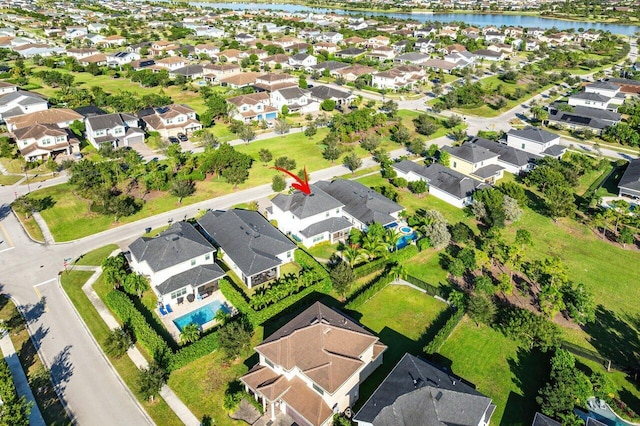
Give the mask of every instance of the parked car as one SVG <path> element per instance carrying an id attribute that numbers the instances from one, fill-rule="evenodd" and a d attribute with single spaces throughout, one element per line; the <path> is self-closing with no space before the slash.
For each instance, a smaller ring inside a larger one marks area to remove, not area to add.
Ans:
<path id="1" fill-rule="evenodd" d="M 183 133 L 179 133 L 177 136 L 180 141 L 184 142 L 188 141 L 188 137 L 184 134 Z"/>
<path id="2" fill-rule="evenodd" d="M 170 136 L 168 139 L 171 144 L 179 144 L 180 142 L 178 138 L 174 136 Z"/>

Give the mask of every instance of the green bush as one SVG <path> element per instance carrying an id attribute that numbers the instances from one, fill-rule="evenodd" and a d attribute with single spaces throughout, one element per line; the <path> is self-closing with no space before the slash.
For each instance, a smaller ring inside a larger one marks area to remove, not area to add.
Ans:
<path id="1" fill-rule="evenodd" d="M 464 315 L 465 311 L 462 309 L 458 309 L 447 321 L 434 337 L 424 348 L 424 352 L 428 354 L 432 354 L 437 352 L 447 339 Z"/>
<path id="2" fill-rule="evenodd" d="M 172 355 L 169 365 L 169 370 L 174 371 L 185 366 L 194 361 L 213 352 L 214 350 L 218 349 L 219 345 L 216 331 L 204 336 L 197 341 L 189 345 L 182 348 Z"/>
<path id="3" fill-rule="evenodd" d="M 130 327 L 133 332 L 135 337 L 147 350 L 153 359 L 161 363 L 166 363 L 171 355 L 171 352 L 167 343 L 148 323 L 145 318 L 136 308 L 134 304 L 126 294 L 120 291 L 114 290 L 107 294 L 105 301 L 107 305 L 119 318 L 122 322 Z"/>
<path id="4" fill-rule="evenodd" d="M 361 306 L 385 287 L 394 280 L 393 275 L 386 270 L 374 278 L 368 283 L 350 296 L 349 301 L 346 306 L 347 309 L 355 310 Z"/>
<path id="5" fill-rule="evenodd" d="M 414 245 L 409 245 L 405 247 L 389 254 L 389 256 L 385 258 L 379 258 L 367 263 L 354 267 L 354 278 L 356 279 L 361 278 L 374 272 L 384 269 L 388 264 L 397 263 L 401 263 L 409 259 L 418 254 L 418 248 Z"/>

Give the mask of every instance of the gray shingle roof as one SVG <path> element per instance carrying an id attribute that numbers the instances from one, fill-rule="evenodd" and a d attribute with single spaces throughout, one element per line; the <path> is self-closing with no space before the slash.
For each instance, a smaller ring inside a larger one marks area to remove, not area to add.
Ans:
<path id="1" fill-rule="evenodd" d="M 344 204 L 344 211 L 364 224 L 369 224 L 375 222 L 385 225 L 396 220 L 390 215 L 402 211 L 403 207 L 360 183 L 353 181 L 341 179 L 337 179 L 331 182 L 322 181 L 316 182 L 316 186 Z"/>
<path id="2" fill-rule="evenodd" d="M 635 159 L 630 161 L 628 166 L 621 178 L 618 186 L 624 188 L 640 191 L 640 159 Z"/>
<path id="3" fill-rule="evenodd" d="M 156 288 L 161 295 L 165 295 L 191 284 L 193 287 L 197 287 L 223 277 L 225 274 L 221 267 L 214 263 L 209 265 L 200 265 L 198 266 L 173 276 L 156 286 Z"/>
<path id="4" fill-rule="evenodd" d="M 408 160 L 403 160 L 401 161 L 393 164 L 393 168 L 397 169 L 403 173 L 407 173 L 411 172 L 418 173 L 424 169 L 424 166 L 422 166 L 412 161 Z"/>
<path id="5" fill-rule="evenodd" d="M 87 120 L 93 130 L 106 129 L 111 129 L 117 126 L 121 126 L 128 127 L 124 121 L 134 121 L 138 124 L 138 118 L 132 115 L 124 113 L 115 113 L 113 114 L 99 115 L 87 118 Z"/>
<path id="6" fill-rule="evenodd" d="M 542 413 L 536 412 L 532 425 L 533 426 L 561 426 L 561 423 L 557 421 L 550 418 Z"/>
<path id="7" fill-rule="evenodd" d="M 614 91 L 619 89 L 619 86 L 610 82 L 606 81 L 597 81 L 588 85 L 589 88 L 594 88 L 599 89 L 610 90 Z"/>
<path id="8" fill-rule="evenodd" d="M 550 142 L 554 140 L 559 140 L 559 136 L 555 134 L 542 129 L 537 127 L 533 127 L 529 126 L 524 129 L 511 129 L 506 135 L 512 135 L 538 143 L 543 144 Z"/>
<path id="9" fill-rule="evenodd" d="M 214 251 L 213 247 L 190 223 L 184 222 L 176 222 L 169 228 L 154 238 L 141 237 L 135 240 L 129 247 L 130 252 L 138 262 L 146 261 L 153 272 L 156 272 L 181 263 L 194 258 Z"/>
<path id="10" fill-rule="evenodd" d="M 427 362 L 410 354 L 405 354 L 398 363 L 356 415 L 354 420 L 370 423 L 376 426 L 407 426 L 478 425 L 484 418 L 486 413 L 492 414 L 494 407 L 491 403 L 491 399 L 481 394 L 467 384 Z"/>
<path id="11" fill-rule="evenodd" d="M 430 187 L 434 187 L 451 195 L 461 199 L 471 196 L 475 190 L 481 188 L 484 184 L 477 180 L 456 171 L 450 169 L 437 163 L 435 163 L 423 168 L 419 174 L 425 177 Z"/>
<path id="12" fill-rule="evenodd" d="M 567 147 L 557 144 L 555 144 L 550 146 L 542 152 L 542 154 L 551 156 L 556 157 L 560 156 L 566 151 Z"/>
<path id="13" fill-rule="evenodd" d="M 285 88 L 277 90 L 283 97 L 283 98 L 288 100 L 291 99 L 298 99 L 302 97 L 304 97 L 305 93 L 298 87 L 287 87 L 289 88 Z"/>
<path id="14" fill-rule="evenodd" d="M 325 100 L 326 99 L 347 99 L 352 95 L 348 92 L 333 88 L 328 86 L 322 85 L 318 85 L 308 90 L 313 97 L 319 99 Z"/>
<path id="15" fill-rule="evenodd" d="M 172 71 L 173 74 L 177 74 L 182 75 L 188 77 L 193 75 L 202 74 L 203 72 L 203 68 L 205 68 L 201 65 L 196 64 L 194 65 L 188 65 Z"/>
<path id="16" fill-rule="evenodd" d="M 334 71 L 340 69 L 349 67 L 351 65 L 346 63 L 337 61 L 326 61 L 317 64 L 311 67 L 313 69 L 321 71 L 325 69 L 327 69 L 330 71 Z"/>
<path id="17" fill-rule="evenodd" d="M 500 171 L 505 169 L 503 167 L 496 164 L 492 164 L 478 169 L 474 172 L 471 174 L 480 178 L 484 179 L 497 175 Z"/>
<path id="18" fill-rule="evenodd" d="M 443 150 L 454 156 L 475 164 L 498 156 L 499 155 L 479 145 L 466 143 L 456 147 L 450 146 L 444 146 Z"/>
<path id="19" fill-rule="evenodd" d="M 571 96 L 569 98 L 585 100 L 596 102 L 601 102 L 605 103 L 612 99 L 608 97 L 597 93 L 587 92 L 582 91 L 584 92 L 579 92 Z"/>
<path id="20" fill-rule="evenodd" d="M 498 160 L 515 166 L 522 167 L 540 158 L 540 156 L 500 143 L 481 138 L 475 138 L 471 142 L 466 143 L 473 143 L 483 147 L 499 155 Z"/>
<path id="21" fill-rule="evenodd" d="M 279 194 L 272 199 L 272 203 L 283 211 L 289 211 L 297 217 L 301 219 L 323 213 L 343 206 L 344 204 L 340 202 L 322 190 L 316 184 L 311 184 L 311 194 L 308 195 L 298 190 L 292 194 Z"/>
<path id="22" fill-rule="evenodd" d="M 585 106 L 574 106 L 571 113 L 578 116 L 588 117 L 610 122 L 618 122 L 621 118 L 621 114 L 613 111 L 587 107 Z"/>
<path id="23" fill-rule="evenodd" d="M 245 276 L 251 276 L 274 267 L 282 263 L 276 256 L 296 248 L 296 245 L 271 224 L 258 212 L 239 209 L 209 212 L 199 219 L 198 223 L 203 229 L 242 271 Z"/>
<path id="24" fill-rule="evenodd" d="M 343 230 L 349 228 L 353 226 L 346 218 L 342 217 L 332 217 L 311 225 L 308 227 L 300 231 L 302 235 L 308 238 L 318 235 L 324 232 L 328 232 L 331 233 Z"/>

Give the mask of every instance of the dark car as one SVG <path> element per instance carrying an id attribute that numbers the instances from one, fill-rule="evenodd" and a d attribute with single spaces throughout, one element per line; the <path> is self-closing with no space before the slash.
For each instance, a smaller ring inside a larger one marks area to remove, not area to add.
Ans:
<path id="1" fill-rule="evenodd" d="M 180 141 L 184 142 L 188 141 L 188 139 L 186 135 L 182 133 L 179 133 L 177 136 Z"/>
<path id="2" fill-rule="evenodd" d="M 174 136 L 171 136 L 168 138 L 170 143 L 175 144 L 179 144 L 180 142 L 178 138 Z"/>

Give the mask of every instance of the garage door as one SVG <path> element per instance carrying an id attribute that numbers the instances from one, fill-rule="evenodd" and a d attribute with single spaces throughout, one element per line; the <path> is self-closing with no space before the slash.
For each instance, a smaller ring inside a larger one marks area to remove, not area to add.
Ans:
<path id="1" fill-rule="evenodd" d="M 131 144 L 136 143 L 140 143 L 144 142 L 144 136 L 142 135 L 137 135 L 139 136 L 135 136 L 128 139 L 128 143 Z"/>

